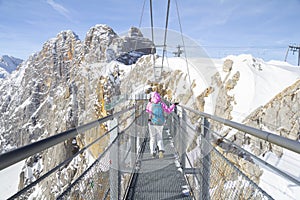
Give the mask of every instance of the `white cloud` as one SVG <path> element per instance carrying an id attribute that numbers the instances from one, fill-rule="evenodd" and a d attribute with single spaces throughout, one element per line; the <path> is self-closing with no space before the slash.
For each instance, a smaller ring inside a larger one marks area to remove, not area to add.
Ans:
<path id="1" fill-rule="evenodd" d="M 61 5 L 57 3 L 52 0 L 47 0 L 47 2 L 51 7 L 62 15 L 66 17 L 67 19 L 71 20 L 70 16 L 69 15 L 70 12 L 66 8 Z"/>

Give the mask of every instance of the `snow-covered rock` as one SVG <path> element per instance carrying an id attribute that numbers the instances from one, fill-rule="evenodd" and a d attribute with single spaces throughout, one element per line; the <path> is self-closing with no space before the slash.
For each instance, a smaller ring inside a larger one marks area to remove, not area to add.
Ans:
<path id="1" fill-rule="evenodd" d="M 23 60 L 21 59 L 10 56 L 5 55 L 0 57 L 0 79 L 3 78 L 7 77 L 10 74 L 16 69 L 19 64 L 23 62 Z"/>
<path id="2" fill-rule="evenodd" d="M 124 39 L 120 37 L 108 25 L 96 25 L 87 32 L 85 40 L 81 41 L 73 31 L 68 30 L 58 33 L 56 37 L 45 42 L 40 52 L 34 54 L 14 71 L 8 79 L 3 79 L 0 85 L 0 127 L 1 153 L 36 141 L 41 139 L 78 126 L 104 116 L 106 114 L 104 108 L 104 97 L 108 99 L 112 96 L 119 94 L 120 77 L 123 71 L 118 68 L 119 63 L 113 60 L 128 49 L 133 49 L 136 41 L 150 41 L 131 30 L 129 35 Z M 81 136 L 80 142 L 74 146 L 74 138 L 49 150 L 44 151 L 37 159 L 37 163 L 42 166 L 42 170 L 47 171 L 78 151 L 78 146 L 83 146 L 101 134 L 98 130 L 90 130 L 89 137 Z M 91 162 L 87 158 L 82 160 L 80 166 L 76 163 L 70 163 L 67 176 L 62 175 L 62 182 L 69 182 Z M 25 165 L 22 178 L 23 182 L 19 184 L 21 188 L 37 178 L 39 171 L 33 172 L 28 163 L 32 163 L 29 158 Z M 50 180 L 40 186 L 45 188 L 43 195 L 51 199 L 55 194 L 50 192 L 58 187 L 57 193 L 64 189 Z M 91 158 L 104 150 L 105 144 L 90 149 Z M 104 87 L 111 89 L 103 91 Z M 105 132 L 105 126 L 101 131 Z"/>

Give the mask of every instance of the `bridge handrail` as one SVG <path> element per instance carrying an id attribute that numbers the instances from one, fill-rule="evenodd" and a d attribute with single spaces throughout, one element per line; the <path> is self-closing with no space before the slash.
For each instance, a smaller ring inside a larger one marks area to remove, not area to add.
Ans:
<path id="1" fill-rule="evenodd" d="M 133 106 L 116 113 L 107 116 L 96 120 L 86 124 L 80 126 L 60 133 L 44 139 L 38 141 L 19 148 L 13 150 L 2 154 L 0 156 L 0 170 L 4 169 L 26 158 L 58 144 L 68 139 L 76 137 L 79 134 L 96 126 L 100 123 L 103 123 L 116 117 L 135 108 L 137 106 Z"/>
<path id="2" fill-rule="evenodd" d="M 118 132 L 118 136 L 114 138 L 114 140 L 105 148 L 104 152 L 102 152 L 94 162 L 77 178 L 66 188 L 64 192 L 63 192 L 56 198 L 57 200 L 62 199 L 64 199 L 64 197 L 71 189 L 73 187 L 81 180 L 83 179 L 83 178 L 88 172 L 90 170 L 95 166 L 97 162 L 99 162 L 104 155 L 105 153 L 109 151 L 111 147 L 118 139 L 118 137 L 126 132 L 128 128 L 132 126 L 136 120 L 135 118 L 126 128 L 119 133 Z M 111 131 L 109 131 L 105 133 L 105 135 L 109 133 Z M 93 144 L 99 140 L 98 138 L 97 141 L 94 141 Z M 114 129 L 118 127 L 115 127 L 111 129 Z M 91 146 L 92 144 L 88 145 Z M 122 123 L 121 121 L 120 123 Z M 87 149 L 86 147 L 85 149 Z"/>
<path id="3" fill-rule="evenodd" d="M 180 106 L 180 107 L 197 114 L 201 116 L 212 120 L 218 122 L 236 129 L 249 134 L 256 137 L 285 148 L 297 153 L 300 153 L 300 143 L 297 141 L 284 137 L 265 131 L 254 128 L 237 122 L 232 121 L 213 115 L 199 111 L 197 111 L 188 107 L 181 105 Z"/>

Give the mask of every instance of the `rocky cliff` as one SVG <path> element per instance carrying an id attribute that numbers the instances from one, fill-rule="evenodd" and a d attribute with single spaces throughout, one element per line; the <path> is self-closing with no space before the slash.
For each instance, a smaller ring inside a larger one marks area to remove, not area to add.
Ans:
<path id="1" fill-rule="evenodd" d="M 255 127 L 262 130 L 268 131 L 293 140 L 300 140 L 300 113 L 299 115 L 300 101 L 299 103 L 300 95 L 299 93 L 300 89 L 300 82 L 299 80 L 278 94 L 265 105 L 258 108 L 249 115 L 244 121 L 244 123 L 250 126 Z M 281 157 L 283 152 L 282 148 L 259 139 L 240 133 L 238 133 L 236 137 L 232 139 L 242 145 L 250 145 L 251 149 L 256 155 L 260 155 L 264 156 L 267 152 L 271 152 L 275 153 L 279 157 Z"/>
<path id="2" fill-rule="evenodd" d="M 15 71 L 8 80 L 3 80 L 0 86 L 0 130 L 1 152 L 25 145 L 75 127 L 106 115 L 104 107 L 104 97 L 107 101 L 111 96 L 118 95 L 118 89 L 114 90 L 115 94 L 105 88 L 117 87 L 118 76 L 122 75 L 117 67 L 107 64 L 126 51 L 135 49 L 137 41 L 142 42 L 145 47 L 154 45 L 134 27 L 130 29 L 128 35 L 124 37 L 118 36 L 108 25 L 96 25 L 87 32 L 85 39 L 81 41 L 73 31 L 62 31 L 56 37 L 49 40 L 44 44 L 41 51 L 34 54 Z M 44 172 L 48 171 L 74 153 L 79 146 L 83 146 L 95 137 L 99 137 L 105 130 L 105 126 L 101 129 L 95 130 L 86 137 L 82 136 L 66 142 L 48 150 L 27 160 L 20 176 L 20 189 L 36 179 Z M 61 178 L 61 182 L 68 182 L 81 172 L 87 162 L 85 156 L 82 156 L 82 166 L 71 166 L 66 169 L 68 175 Z M 43 185 L 45 186 L 43 195 L 50 198 L 62 189 L 55 180 L 49 180 Z M 91 149 L 92 155 L 97 155 L 104 149 L 98 148 Z"/>

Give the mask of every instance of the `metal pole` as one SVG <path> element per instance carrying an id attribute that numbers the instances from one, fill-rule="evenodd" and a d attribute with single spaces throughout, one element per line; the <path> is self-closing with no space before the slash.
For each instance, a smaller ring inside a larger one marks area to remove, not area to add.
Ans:
<path id="1" fill-rule="evenodd" d="M 166 21 L 165 27 L 164 42 L 163 49 L 162 62 L 162 66 L 163 66 L 165 51 L 166 53 L 166 47 L 167 43 L 166 45 L 167 37 L 167 30 L 168 26 L 169 12 L 170 4 L 170 0 L 168 0 L 167 10 Z"/>
<path id="2" fill-rule="evenodd" d="M 153 16 L 152 1 L 153 0 L 150 0 L 150 11 L 151 27 L 151 32 L 152 40 L 153 44 L 155 44 L 154 39 L 154 33 L 153 26 L 154 28 Z M 156 81 L 155 70 L 155 61 L 154 50 L 155 46 L 153 46 L 151 52 L 152 56 L 153 68 L 153 73 L 154 81 Z"/>
<path id="3" fill-rule="evenodd" d="M 286 53 L 285 60 L 284 60 L 286 63 L 287 59 L 287 58 L 290 46 L 289 46 Z"/>
<path id="4" fill-rule="evenodd" d="M 142 118 L 138 118 L 138 117 L 140 114 L 139 107 L 136 107 L 134 117 L 135 118 L 134 129 L 133 133 L 130 137 L 131 152 L 131 156 L 130 161 L 131 161 L 130 166 L 133 167 L 134 167 L 137 155 L 137 125 L 138 127 L 140 122 L 141 123 Z M 135 101 L 135 104 L 137 104 L 137 101 Z"/>
<path id="5" fill-rule="evenodd" d="M 202 195 L 202 197 L 201 199 L 209 200 L 210 198 L 209 185 L 210 187 L 210 167 L 211 163 L 210 150 L 211 150 L 210 145 L 210 134 L 209 129 L 210 125 L 206 117 L 202 118 L 202 123 L 201 128 L 202 132 L 201 141 L 201 158 L 202 158 L 200 170 L 201 170 L 201 178 L 200 176 L 201 183 L 200 195 Z"/>
<path id="6" fill-rule="evenodd" d="M 298 51 L 298 66 L 300 66 L 300 46 L 297 47 Z"/>
<path id="7" fill-rule="evenodd" d="M 186 141 L 182 134 L 178 133 L 180 139 L 179 140 L 180 147 L 181 159 L 181 164 L 183 169 L 187 168 L 186 167 Z M 186 113 L 185 109 L 182 109 L 182 121 L 180 121 L 181 123 L 182 132 L 185 133 L 187 132 L 186 121 Z"/>
<path id="8" fill-rule="evenodd" d="M 119 138 L 117 138 L 118 141 L 111 147 L 110 154 L 111 167 L 109 171 L 110 175 L 110 198 L 113 200 L 118 200 L 119 198 L 119 170 Z M 116 137 L 118 137 L 119 130 L 117 128 L 113 130 L 110 135 L 110 142 L 114 141 Z M 109 130 L 112 128 L 116 126 L 118 126 L 118 122 L 117 118 L 114 118 L 108 125 Z"/>

